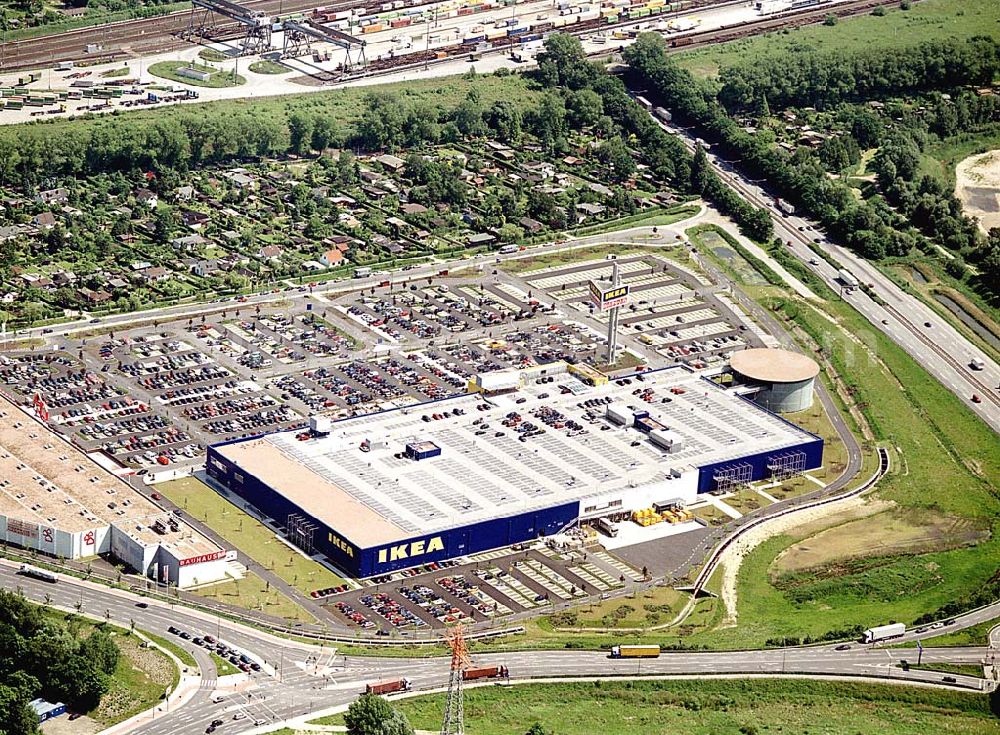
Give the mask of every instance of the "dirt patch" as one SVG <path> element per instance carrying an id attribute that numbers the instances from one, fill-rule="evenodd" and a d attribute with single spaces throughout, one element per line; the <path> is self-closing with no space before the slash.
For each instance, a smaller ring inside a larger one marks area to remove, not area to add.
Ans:
<path id="1" fill-rule="evenodd" d="M 959 163 L 956 168 L 956 195 L 962 203 L 963 209 L 968 216 L 977 218 L 984 233 L 991 228 L 1000 226 L 1000 149 L 970 156 Z"/>
<path id="2" fill-rule="evenodd" d="M 807 536 L 781 553 L 772 565 L 771 572 L 776 575 L 798 572 L 869 556 L 885 556 L 945 550 L 979 542 L 988 536 L 988 530 L 967 519 L 944 516 L 926 512 L 901 512 L 889 511 L 850 521 Z"/>
<path id="3" fill-rule="evenodd" d="M 44 722 L 40 727 L 41 731 L 46 735 L 93 735 L 99 732 L 103 729 L 102 725 L 94 720 L 86 716 L 82 716 L 70 722 L 68 715 L 64 715 Z"/>

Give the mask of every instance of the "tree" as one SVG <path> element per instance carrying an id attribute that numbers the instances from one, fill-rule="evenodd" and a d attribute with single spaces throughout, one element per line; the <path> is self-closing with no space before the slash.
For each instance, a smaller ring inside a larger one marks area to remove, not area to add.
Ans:
<path id="1" fill-rule="evenodd" d="M 570 89 L 579 89 L 587 86 L 595 75 L 595 71 L 586 60 L 581 41 L 575 36 L 563 33 L 554 33 L 544 41 L 544 51 L 537 56 L 539 78 L 544 86 L 564 86 Z"/>
<path id="2" fill-rule="evenodd" d="M 111 638 L 105 631 L 100 629 L 95 631 L 82 642 L 79 654 L 94 663 L 98 670 L 109 676 L 114 673 L 119 659 L 120 651 Z"/>
<path id="3" fill-rule="evenodd" d="M 36 735 L 39 731 L 37 725 L 37 716 L 30 706 L 31 694 L 6 685 L 0 684 L 0 731 L 6 735 Z"/>
<path id="4" fill-rule="evenodd" d="M 311 147 L 314 127 L 314 121 L 312 117 L 299 112 L 293 112 L 289 118 L 288 124 L 289 132 L 289 142 L 291 151 L 299 155 L 303 155 L 309 152 Z"/>
<path id="5" fill-rule="evenodd" d="M 153 237 L 156 242 L 160 244 L 166 244 L 170 239 L 178 224 L 177 219 L 172 209 L 161 206 L 154 211 L 153 218 L 154 230 Z"/>
<path id="6" fill-rule="evenodd" d="M 695 151 L 691 167 L 690 188 L 695 193 L 702 194 L 706 191 L 710 177 L 714 177 L 713 173 L 705 151 L 701 146 L 698 146 Z"/>
<path id="7" fill-rule="evenodd" d="M 359 143 L 369 150 L 396 150 L 403 144 L 403 128 L 405 119 L 402 102 L 396 95 L 384 92 L 375 92 L 365 96 L 365 109 L 357 125 Z"/>
<path id="8" fill-rule="evenodd" d="M 508 100 L 497 100 L 489 109 L 486 115 L 487 122 L 490 128 L 496 133 L 496 137 L 502 142 L 512 144 L 518 142 L 522 133 L 522 115 L 518 105 Z"/>
<path id="9" fill-rule="evenodd" d="M 326 115 L 317 115 L 313 121 L 310 147 L 314 150 L 321 152 L 333 144 L 337 136 L 337 127 L 333 118 Z"/>
<path id="10" fill-rule="evenodd" d="M 387 700 L 380 696 L 372 694 L 363 694 L 350 706 L 344 717 L 348 735 L 413 735 L 413 730 L 406 718 L 391 705 Z"/>
<path id="11" fill-rule="evenodd" d="M 597 156 L 600 161 L 609 167 L 611 180 L 618 182 L 626 181 L 636 170 L 635 162 L 630 151 L 620 137 L 616 136 L 600 145 L 597 151 Z"/>
<path id="12" fill-rule="evenodd" d="M 581 89 L 567 95 L 566 106 L 571 123 L 576 127 L 588 127 L 596 125 L 604 113 L 603 101 L 598 93 L 591 89 Z"/>
<path id="13" fill-rule="evenodd" d="M 552 735 L 546 731 L 540 722 L 534 722 L 525 734 L 526 735 Z"/>

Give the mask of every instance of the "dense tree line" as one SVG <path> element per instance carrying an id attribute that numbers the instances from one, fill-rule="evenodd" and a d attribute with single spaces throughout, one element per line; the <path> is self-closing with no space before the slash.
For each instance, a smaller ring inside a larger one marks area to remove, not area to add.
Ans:
<path id="1" fill-rule="evenodd" d="M 721 182 L 707 164 L 702 150 L 691 157 L 679 139 L 666 133 L 649 114 L 628 95 L 624 84 L 621 80 L 606 73 L 603 68 L 588 61 L 577 38 L 563 34 L 555 34 L 545 41 L 545 51 L 538 56 L 537 78 L 544 85 L 562 90 L 563 95 L 579 97 L 589 92 L 600 100 L 604 113 L 621 134 L 634 140 L 653 173 L 681 191 L 689 191 L 700 195 L 713 202 L 721 212 L 732 217 L 747 235 L 762 241 L 769 239 L 772 233 L 772 224 L 768 212 L 753 207 Z"/>
<path id="2" fill-rule="evenodd" d="M 110 685 L 110 677 L 118 664 L 119 650 L 107 633 L 99 628 L 82 640 L 73 635 L 65 626 L 47 617 L 41 607 L 30 603 L 17 594 L 0 589 L 0 731 L 6 735 L 32 735 L 37 732 L 36 716 L 27 704 L 37 696 L 52 701 L 62 701 L 75 711 L 88 711 L 96 706 Z"/>
<path id="3" fill-rule="evenodd" d="M 899 130 L 890 130 L 873 111 L 855 107 L 841 111 L 843 121 L 851 133 L 841 136 L 839 152 L 835 145 L 818 155 L 803 147 L 789 153 L 774 145 L 773 135 L 747 131 L 731 117 L 712 92 L 665 56 L 662 38 L 646 33 L 624 54 L 637 84 L 652 89 L 681 123 L 697 127 L 703 137 L 719 145 L 724 156 L 740 159 L 743 170 L 752 177 L 766 179 L 775 194 L 785 198 L 815 218 L 837 238 L 862 255 L 874 259 L 908 254 L 914 246 L 929 250 L 931 246 L 912 225 L 924 226 L 928 236 L 946 238 L 950 245 L 968 250 L 974 242 L 979 244 L 968 254 L 982 266 L 978 284 L 987 296 L 1000 296 L 996 263 L 1000 262 L 999 233 L 982 244 L 971 222 L 961 216 L 951 196 L 918 176 L 919 152 L 915 142 Z M 886 194 L 907 206 L 894 208 L 882 196 L 859 202 L 847 184 L 828 176 L 822 158 L 825 154 L 831 164 L 853 159 L 855 146 L 881 145 L 884 151 L 874 165 L 879 173 L 879 184 L 889 184 Z M 970 115 L 990 116 L 993 102 L 967 108 Z"/>
<path id="4" fill-rule="evenodd" d="M 774 54 L 725 68 L 720 73 L 719 100 L 730 109 L 751 109 L 765 101 L 774 110 L 791 106 L 810 106 L 824 108 L 846 100 L 874 99 L 922 90 L 950 88 L 967 85 L 988 85 L 1000 71 L 1000 44 L 987 37 L 977 37 L 972 39 L 926 42 L 915 46 L 896 49 L 877 48 L 862 53 L 842 51 Z"/>

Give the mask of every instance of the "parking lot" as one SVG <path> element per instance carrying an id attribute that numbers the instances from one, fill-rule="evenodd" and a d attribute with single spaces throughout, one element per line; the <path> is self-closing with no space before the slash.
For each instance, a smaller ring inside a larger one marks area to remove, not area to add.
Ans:
<path id="1" fill-rule="evenodd" d="M 559 551 L 537 546 L 530 549 L 507 549 L 474 555 L 467 560 L 436 563 L 368 580 L 361 589 L 319 596 L 343 622 L 380 635 L 420 633 L 459 622 L 478 623 L 532 610 L 541 611 L 547 606 L 605 594 L 620 588 L 627 582 L 640 581 L 641 573 L 602 552 L 588 553 L 580 549 Z"/>
<path id="2" fill-rule="evenodd" d="M 484 275 L 477 279 L 428 279 L 345 293 L 335 298 L 297 299 L 291 308 L 280 305 L 262 308 L 225 305 L 209 316 L 160 323 L 155 327 L 109 331 L 87 338 L 52 338 L 46 348 L 27 353 L 7 353 L 0 364 L 0 382 L 24 405 L 39 397 L 48 409 L 50 423 L 88 452 L 101 452 L 128 469 L 145 471 L 199 465 L 209 444 L 271 431 L 303 427 L 309 416 L 320 413 L 339 418 L 465 393 L 470 379 L 479 372 L 588 358 L 604 340 L 597 332 L 565 318 L 551 300 L 542 303 L 527 290 Z"/>
<path id="3" fill-rule="evenodd" d="M 693 269 L 654 255 L 637 255 L 617 259 L 622 284 L 630 287 L 630 302 L 620 313 L 620 333 L 624 338 L 633 337 L 642 344 L 650 346 L 657 355 L 670 362 L 683 362 L 699 368 L 726 358 L 730 353 L 749 344 L 758 346 L 759 339 L 741 324 L 729 301 L 716 295 L 711 282 Z M 575 265 L 544 269 L 521 274 L 521 278 L 531 287 L 533 293 L 544 294 L 543 298 L 557 300 L 569 314 L 583 314 L 603 325 L 607 324 L 608 314 L 597 311 L 590 300 L 589 283 L 590 279 L 611 280 L 612 262 L 604 260 L 596 260 Z"/>

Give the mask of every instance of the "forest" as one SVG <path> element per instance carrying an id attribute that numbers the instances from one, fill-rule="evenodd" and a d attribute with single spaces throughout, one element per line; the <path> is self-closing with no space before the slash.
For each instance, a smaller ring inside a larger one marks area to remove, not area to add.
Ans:
<path id="1" fill-rule="evenodd" d="M 42 608 L 29 602 L 14 592 L 0 590 L 0 733 L 7 735 L 33 735 L 38 732 L 37 719 L 29 703 L 39 696 L 52 702 L 63 701 L 71 710 L 83 712 L 93 709 L 110 686 L 110 678 L 118 664 L 119 650 L 107 632 L 99 628 L 83 639 L 74 636 L 65 625 L 48 616 Z"/>
<path id="2" fill-rule="evenodd" d="M 868 106 L 843 102 L 832 111 L 840 117 L 845 132 L 826 140 L 816 151 L 803 145 L 787 150 L 777 146 L 770 130 L 748 129 L 747 118 L 758 124 L 775 113 L 776 103 L 798 102 L 811 105 L 822 80 L 804 79 L 799 73 L 833 57 L 829 54 L 803 52 L 781 64 L 775 61 L 721 75 L 726 81 L 717 95 L 668 58 L 661 37 L 645 33 L 624 53 L 634 85 L 651 88 L 682 124 L 695 126 L 705 139 L 718 144 L 724 157 L 739 159 L 746 175 L 767 180 L 772 191 L 819 221 L 832 235 L 871 260 L 907 255 L 915 249 L 933 254 L 938 243 L 960 255 L 949 269 L 969 282 L 987 301 L 1000 301 L 1000 233 L 983 236 L 974 223 L 962 214 L 958 201 L 939 182 L 919 171 L 917 152 L 939 133 L 997 124 L 1000 107 L 992 97 L 973 100 L 966 88 L 949 89 L 947 105 L 918 106 L 879 102 L 881 115 Z M 934 55 L 923 45 L 894 54 L 893 73 L 887 83 L 894 92 L 924 93 L 938 83 L 953 83 L 956 78 L 980 79 L 1000 72 L 995 41 L 975 39 L 948 47 L 949 57 Z M 872 163 L 879 190 L 859 200 L 848 182 L 830 172 L 858 161 L 861 149 L 879 148 Z M 852 69 L 857 90 L 879 90 L 879 74 L 886 73 L 882 65 L 857 65 L 844 58 L 839 68 Z M 727 87 L 726 99 L 742 109 L 731 114 L 721 100 Z M 963 260 L 977 268 L 974 278 L 966 272 Z M 830 101 L 843 99 L 839 93 L 831 92 Z"/>

